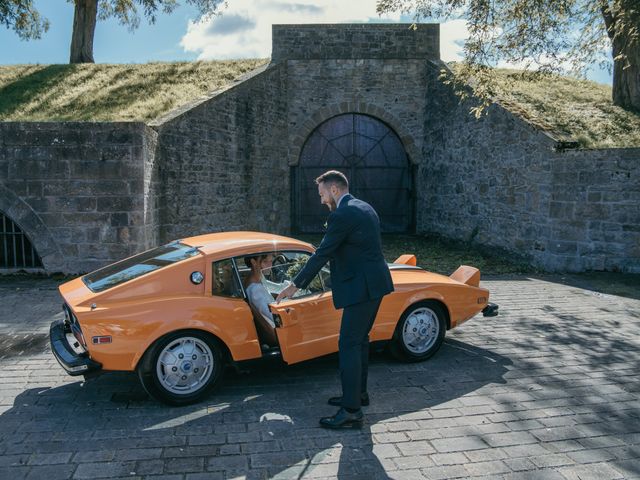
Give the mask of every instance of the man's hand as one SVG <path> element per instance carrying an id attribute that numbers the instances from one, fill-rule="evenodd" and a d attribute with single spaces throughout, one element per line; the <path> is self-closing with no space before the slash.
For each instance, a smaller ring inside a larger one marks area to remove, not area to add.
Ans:
<path id="1" fill-rule="evenodd" d="M 291 298 L 298 290 L 298 288 L 292 283 L 279 293 L 277 297 L 276 298 L 276 304 L 280 303 L 281 300 L 285 298 Z"/>

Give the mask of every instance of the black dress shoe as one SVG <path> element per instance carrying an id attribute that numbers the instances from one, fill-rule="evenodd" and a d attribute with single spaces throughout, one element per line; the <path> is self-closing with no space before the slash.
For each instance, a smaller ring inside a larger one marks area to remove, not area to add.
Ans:
<path id="1" fill-rule="evenodd" d="M 362 427 L 364 417 L 362 411 L 358 410 L 357 412 L 351 413 L 341 407 L 334 416 L 328 417 L 324 417 L 320 419 L 320 425 L 325 428 L 335 429 L 360 428 Z"/>
<path id="2" fill-rule="evenodd" d="M 339 397 L 333 397 L 329 398 L 328 403 L 329 405 L 338 406 L 342 406 L 342 396 L 337 396 Z M 370 404 L 369 397 L 368 393 L 362 393 L 361 396 L 361 406 L 367 406 Z"/>

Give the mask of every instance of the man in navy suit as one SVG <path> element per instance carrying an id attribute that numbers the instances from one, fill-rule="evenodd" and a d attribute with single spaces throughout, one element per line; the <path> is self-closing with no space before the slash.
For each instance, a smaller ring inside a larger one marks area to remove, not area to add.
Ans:
<path id="1" fill-rule="evenodd" d="M 279 294 L 276 301 L 292 296 L 298 289 L 306 287 L 329 260 L 334 307 L 343 310 L 339 341 L 339 361 L 343 396 L 329 398 L 329 404 L 341 407 L 334 416 L 321 418 L 320 425 L 327 428 L 358 428 L 362 426 L 363 416 L 361 405 L 368 405 L 367 380 L 369 348 L 369 333 L 373 325 L 383 296 L 393 291 L 393 285 L 389 269 L 382 252 L 379 217 L 368 203 L 349 195 L 347 178 L 339 171 L 328 171 L 316 179 L 322 204 L 327 205 L 331 211 L 327 224 L 327 231 L 320 245 L 288 287 Z"/>

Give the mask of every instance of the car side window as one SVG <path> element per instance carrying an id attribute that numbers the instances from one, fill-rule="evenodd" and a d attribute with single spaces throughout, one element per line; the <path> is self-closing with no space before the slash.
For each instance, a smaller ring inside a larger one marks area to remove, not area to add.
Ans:
<path id="1" fill-rule="evenodd" d="M 242 298 L 243 296 L 242 290 L 235 272 L 232 259 L 224 259 L 226 260 L 218 261 L 213 263 L 213 287 L 212 291 L 213 295 L 237 298 Z"/>
<path id="2" fill-rule="evenodd" d="M 288 285 L 304 266 L 311 255 L 305 252 L 282 252 L 275 255 L 270 274 L 271 280 L 277 282 L 281 282 Z M 298 290 L 294 297 L 295 298 L 330 290 L 329 268 L 327 264 L 321 271 L 310 283 L 305 289 Z"/>

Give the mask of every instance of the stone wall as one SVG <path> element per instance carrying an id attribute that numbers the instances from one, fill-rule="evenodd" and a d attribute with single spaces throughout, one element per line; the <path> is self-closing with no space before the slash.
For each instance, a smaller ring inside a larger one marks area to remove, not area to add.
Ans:
<path id="1" fill-rule="evenodd" d="M 426 60 L 393 60 L 371 59 L 356 60 L 342 59 L 320 60 L 290 60 L 286 61 L 289 165 L 298 165 L 300 152 L 309 134 L 324 121 L 336 115 L 344 113 L 358 113 L 371 115 L 388 124 L 399 136 L 412 163 L 419 163 L 422 159 L 421 151 L 424 134 L 424 118 L 426 111 L 424 91 L 429 89 L 428 73 L 432 66 Z M 396 85 L 403 85 L 400 90 Z"/>
<path id="2" fill-rule="evenodd" d="M 498 105 L 493 105 L 485 116 L 478 119 L 469 114 L 471 103 L 460 104 L 448 87 L 434 80 L 434 88 L 427 93 L 428 110 L 439 114 L 425 116 L 425 137 L 424 160 L 418 171 L 418 231 L 435 233 L 484 245 L 501 247 L 544 269 L 554 271 L 613 270 L 640 272 L 640 149 L 582 150 L 560 150 L 561 143 Z"/>
<path id="3" fill-rule="evenodd" d="M 161 189 L 160 240 L 164 242 L 177 238 L 209 232 L 232 230 L 259 230 L 269 232 L 287 231 L 289 224 L 289 172 L 287 164 L 285 75 L 282 66 L 270 66 L 252 74 L 238 83 L 190 107 L 186 113 L 178 112 L 160 120 L 152 126 L 159 132 L 158 155 L 160 159 L 159 174 Z"/>
<path id="4" fill-rule="evenodd" d="M 146 226 L 144 220 L 145 176 L 144 149 L 148 127 L 140 123 L 84 123 L 0 123 L 0 209 L 17 223 L 30 239 L 42 259 L 46 270 L 72 273 L 89 271 L 111 261 L 128 256 L 147 247 L 154 237 L 151 216 Z"/>
<path id="5" fill-rule="evenodd" d="M 545 268 L 577 271 L 594 270 L 622 271 L 640 273 L 640 148 L 626 149 L 573 150 L 556 153 L 553 157 L 551 168 L 551 197 L 548 209 L 551 227 L 547 243 L 549 254 L 541 263 Z"/>
<path id="6" fill-rule="evenodd" d="M 439 24 L 420 24 L 414 30 L 410 24 L 308 24 L 306 25 L 273 25 L 272 30 L 273 45 L 271 58 L 274 63 L 285 60 L 306 59 L 432 59 L 440 59 L 439 34 Z"/>
<path id="7" fill-rule="evenodd" d="M 428 232 L 502 248 L 548 270 L 619 270 L 640 273 L 640 149 L 562 150 L 563 144 L 496 104 L 489 108 L 488 114 L 477 121 L 439 78 L 438 25 L 423 25 L 412 31 L 407 25 L 361 25 L 274 25 L 273 63 L 198 101 L 185 106 L 148 125 L 137 123 L 0 123 L 0 209 L 12 218 L 32 240 L 48 271 L 85 272 L 170 240 L 213 231 L 256 230 L 286 234 L 291 232 L 291 179 L 306 139 L 319 124 L 341 113 L 361 113 L 378 118 L 399 134 L 415 173 L 416 232 Z"/>
<path id="8" fill-rule="evenodd" d="M 162 208 L 162 201 L 161 192 L 162 188 L 159 170 L 159 161 L 157 153 L 158 139 L 158 135 L 156 131 L 151 128 L 146 126 L 145 133 L 142 138 L 143 144 L 142 152 L 144 165 L 143 178 L 143 195 L 142 199 L 143 203 L 142 215 L 141 219 L 136 219 L 136 223 L 144 226 L 144 246 L 148 248 L 156 246 L 160 244 L 159 228 Z"/>

